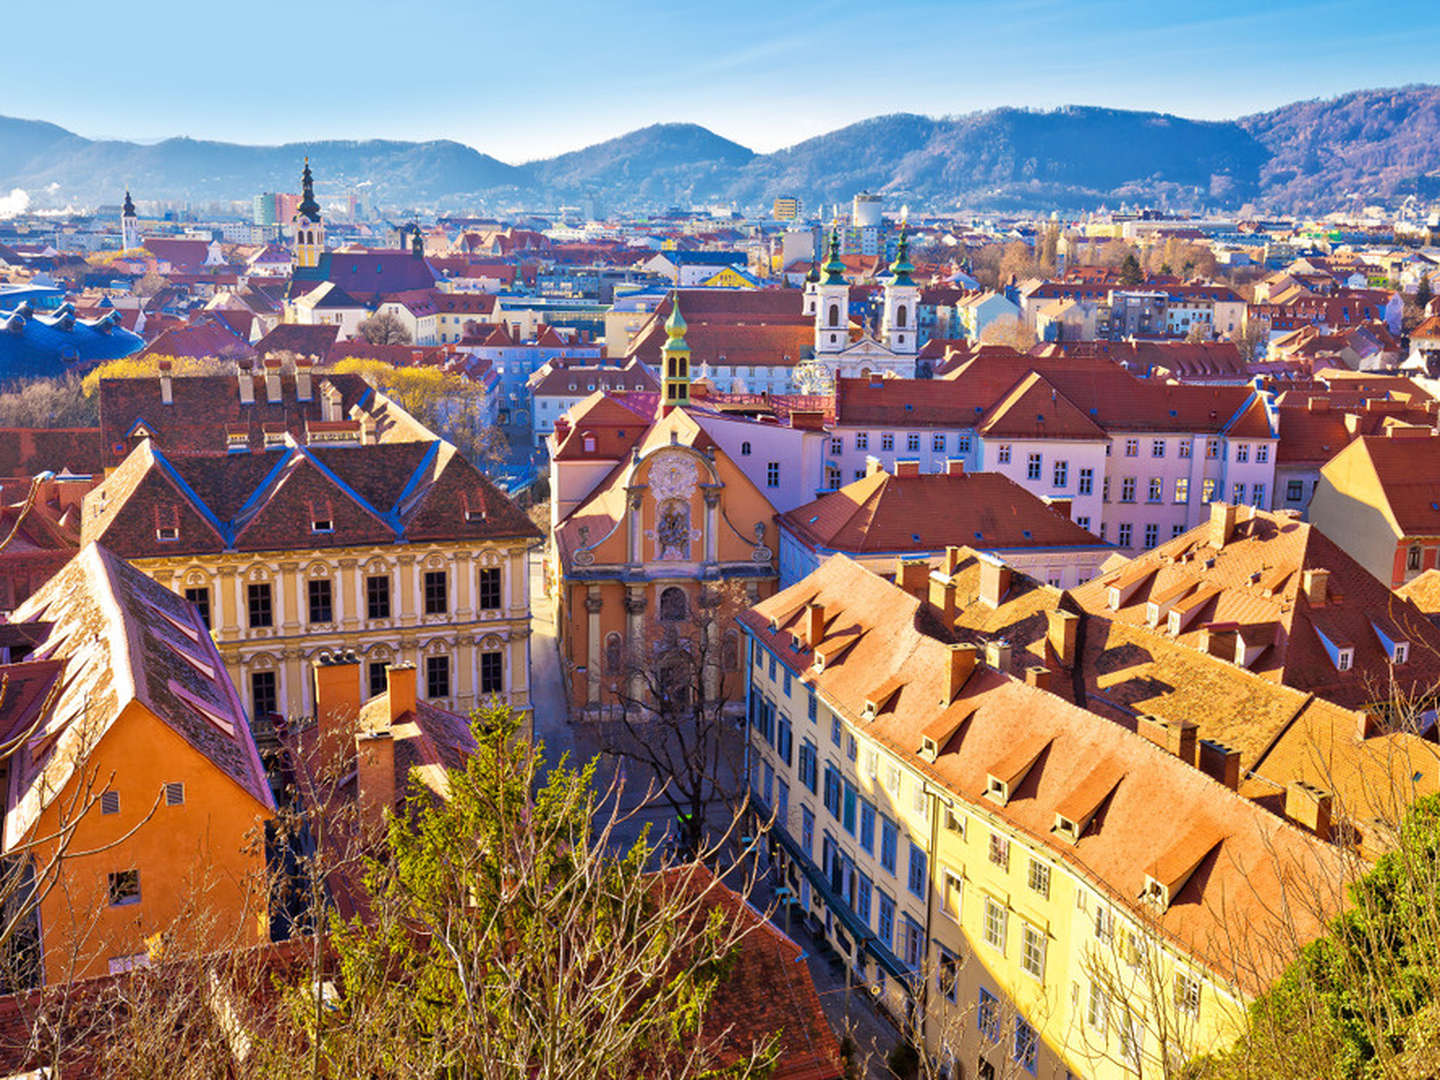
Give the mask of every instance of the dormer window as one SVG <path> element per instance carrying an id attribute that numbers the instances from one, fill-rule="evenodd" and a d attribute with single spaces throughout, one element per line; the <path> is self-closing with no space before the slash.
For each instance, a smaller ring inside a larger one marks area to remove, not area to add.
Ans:
<path id="1" fill-rule="evenodd" d="M 929 737 L 923 737 L 920 751 L 920 755 L 928 761 L 934 762 L 938 753 L 938 748 L 935 741 Z"/>
<path id="2" fill-rule="evenodd" d="M 1157 906 L 1163 911 L 1169 907 L 1169 899 L 1168 890 L 1165 885 L 1147 874 L 1144 890 L 1141 895 L 1141 899 Z"/>
<path id="3" fill-rule="evenodd" d="M 156 537 L 158 541 L 169 542 L 177 541 L 179 536 L 178 521 L 178 507 L 169 503 L 160 505 L 155 508 L 156 530 Z"/>
<path id="4" fill-rule="evenodd" d="M 178 528 L 171 526 L 161 526 L 156 529 L 157 540 L 164 541 L 174 541 L 178 540 Z"/>
<path id="5" fill-rule="evenodd" d="M 1003 780 L 990 774 L 987 779 L 986 797 L 1003 806 L 1008 800 L 1008 784 Z"/>
<path id="6" fill-rule="evenodd" d="M 1350 670 L 1353 664 L 1353 649 L 1347 648 L 1342 648 L 1337 651 L 1336 660 L 1336 667 L 1338 671 L 1346 671 Z"/>
<path id="7" fill-rule="evenodd" d="M 329 533 L 333 532 L 333 521 L 328 518 L 320 518 L 312 521 L 312 531 L 318 533 Z"/>
<path id="8" fill-rule="evenodd" d="M 1408 659 L 1408 642 L 1399 642 L 1394 647 L 1392 654 L 1392 662 L 1397 665 L 1405 664 Z"/>
<path id="9" fill-rule="evenodd" d="M 1052 831 L 1072 844 L 1077 843 L 1080 835 L 1080 828 L 1079 823 L 1057 812 Z"/>

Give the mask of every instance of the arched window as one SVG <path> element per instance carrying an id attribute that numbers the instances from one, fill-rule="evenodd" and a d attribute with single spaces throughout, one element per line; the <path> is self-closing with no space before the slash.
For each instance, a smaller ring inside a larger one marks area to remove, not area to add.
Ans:
<path id="1" fill-rule="evenodd" d="M 751 444 L 748 440 L 741 443 L 740 452 L 741 456 L 749 456 L 751 453 Z"/>
<path id="2" fill-rule="evenodd" d="M 907 310 L 906 306 L 902 304 L 897 308 L 896 317 L 896 326 L 903 329 L 907 324 Z"/>
<path id="3" fill-rule="evenodd" d="M 688 615 L 688 602 L 685 592 L 678 585 L 665 588 L 661 593 L 659 601 L 659 618 L 664 621 L 683 621 Z"/>
<path id="4" fill-rule="evenodd" d="M 839 309 L 838 304 L 832 303 L 829 308 L 829 326 L 838 326 L 839 320 Z"/>
<path id="5" fill-rule="evenodd" d="M 604 668 L 607 675 L 620 675 L 623 661 L 623 651 L 622 639 L 619 633 L 612 632 L 606 635 L 604 646 Z"/>

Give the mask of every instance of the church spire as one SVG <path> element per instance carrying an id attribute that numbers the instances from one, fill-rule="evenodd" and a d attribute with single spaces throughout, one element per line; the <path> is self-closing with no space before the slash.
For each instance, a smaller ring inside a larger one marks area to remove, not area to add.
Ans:
<path id="1" fill-rule="evenodd" d="M 821 284 L 845 284 L 844 277 L 845 266 L 839 255 L 840 243 L 838 228 L 832 227 L 829 240 L 827 258 L 821 269 L 824 275 L 821 279 Z"/>
<path id="2" fill-rule="evenodd" d="M 302 199 L 297 209 L 299 216 L 313 222 L 318 222 L 320 218 L 320 208 L 314 197 L 313 182 L 308 156 L 306 156 L 302 176 Z"/>
<path id="3" fill-rule="evenodd" d="M 665 325 L 667 339 L 663 348 L 662 363 L 662 409 L 690 404 L 690 366 L 691 350 L 685 339 L 687 325 L 680 311 L 678 291 L 672 294 L 672 311 Z"/>
<path id="4" fill-rule="evenodd" d="M 122 210 L 123 216 L 128 217 L 136 217 L 136 210 L 129 190 L 127 187 L 125 194 Z"/>
<path id="5" fill-rule="evenodd" d="M 889 266 L 892 274 L 891 285 L 902 286 L 914 285 L 910 276 L 914 271 L 914 267 L 910 262 L 908 256 L 908 229 L 906 225 L 902 224 L 898 242 L 896 260 Z"/>

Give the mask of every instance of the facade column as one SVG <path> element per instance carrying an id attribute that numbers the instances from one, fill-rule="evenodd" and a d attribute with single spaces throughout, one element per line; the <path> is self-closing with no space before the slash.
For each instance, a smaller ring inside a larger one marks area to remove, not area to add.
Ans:
<path id="1" fill-rule="evenodd" d="M 654 658 L 645 655 L 644 616 L 648 606 L 647 587 L 643 585 L 626 587 L 625 604 L 628 643 L 633 655 L 642 663 L 647 663 Z M 631 677 L 630 698 L 641 701 L 644 694 L 644 684 L 640 676 L 636 674 Z"/>
<path id="2" fill-rule="evenodd" d="M 475 570 L 472 565 L 472 552 L 465 550 L 453 552 L 452 563 L 454 579 L 454 607 L 453 614 L 456 621 L 469 621 L 475 618 L 476 590 Z"/>
<path id="3" fill-rule="evenodd" d="M 352 557 L 337 559 L 336 589 L 336 618 L 337 624 L 343 632 L 351 632 L 358 629 L 363 597 L 357 581 L 358 574 L 357 559 Z"/>
<path id="4" fill-rule="evenodd" d="M 301 629 L 300 614 L 300 581 L 299 564 L 294 561 L 285 561 L 277 564 L 274 578 L 275 588 L 278 594 L 274 599 L 277 628 L 282 629 L 288 635 L 299 633 Z"/>
<path id="5" fill-rule="evenodd" d="M 603 599 L 598 585 L 589 585 L 585 601 L 585 608 L 588 616 L 587 635 L 587 684 L 586 701 L 587 705 L 594 706 L 599 704 L 603 658 L 600 617 L 603 605 Z"/>
<path id="6" fill-rule="evenodd" d="M 421 621 L 421 599 L 419 587 L 418 568 L 415 557 L 412 553 L 406 552 L 399 555 L 396 560 L 395 588 L 392 597 L 392 625 L 415 625 Z"/>
<path id="7" fill-rule="evenodd" d="M 705 485 L 702 489 L 705 507 L 704 544 L 704 562 L 711 564 L 718 562 L 719 510 L 721 491 L 720 486 Z"/>
<path id="8" fill-rule="evenodd" d="M 646 485 L 634 485 L 628 489 L 627 497 L 628 507 L 627 532 L 627 563 L 634 567 L 644 562 L 643 539 L 643 517 L 642 510 Z"/>

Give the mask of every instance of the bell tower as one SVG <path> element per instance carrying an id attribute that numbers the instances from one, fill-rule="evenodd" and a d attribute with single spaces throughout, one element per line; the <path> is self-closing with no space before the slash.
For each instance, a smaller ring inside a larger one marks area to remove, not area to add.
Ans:
<path id="1" fill-rule="evenodd" d="M 319 206 L 314 196 L 312 175 L 307 155 L 302 174 L 302 199 L 292 220 L 297 268 L 312 268 L 318 265 L 319 259 L 325 248 L 324 228 Z"/>
<path id="2" fill-rule="evenodd" d="M 140 246 L 137 212 L 127 187 L 122 209 L 121 226 L 121 244 L 122 250 L 131 250 Z"/>
<path id="3" fill-rule="evenodd" d="M 662 351 L 662 415 L 673 407 L 684 406 L 690 404 L 690 368 L 691 350 L 684 336 L 688 327 L 680 311 L 678 292 L 672 294 L 672 311 L 665 325 L 667 339 Z"/>
<path id="4" fill-rule="evenodd" d="M 890 265 L 891 277 L 884 290 L 881 336 L 885 346 L 898 355 L 914 355 L 918 353 L 918 329 L 916 325 L 920 291 L 911 278 L 914 268 L 908 258 L 908 235 L 906 226 L 902 223 L 895 261 Z"/>
<path id="5" fill-rule="evenodd" d="M 845 267 L 839 256 L 839 229 L 832 227 L 826 261 L 821 267 L 819 282 L 807 287 L 807 293 L 813 288 L 815 329 L 815 352 L 816 356 L 837 354 L 848 346 L 849 314 L 849 286 L 844 277 Z"/>

